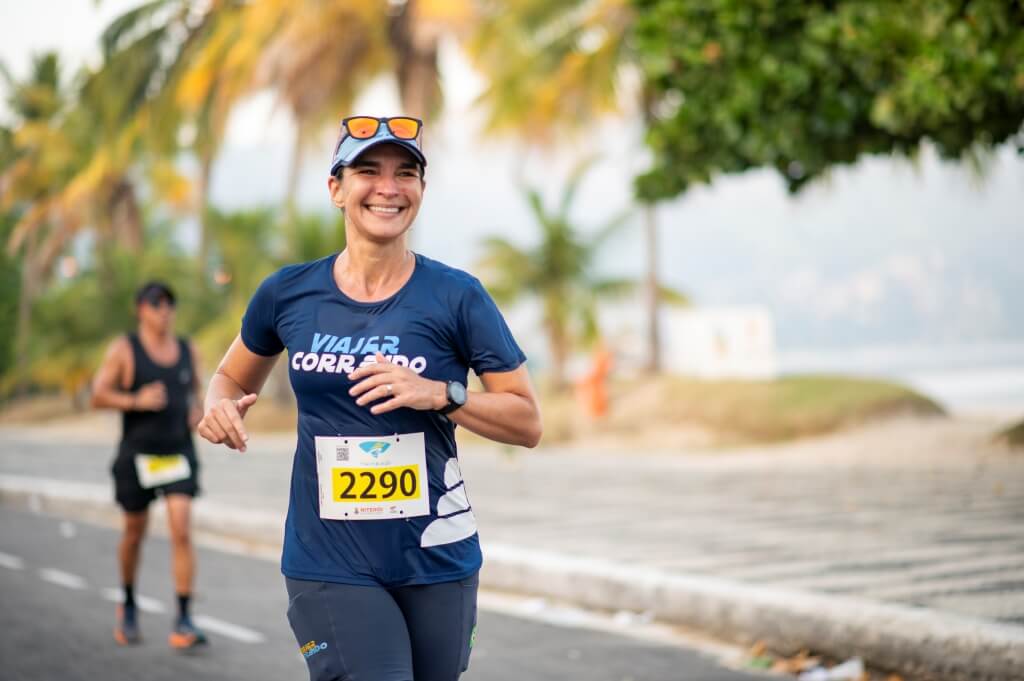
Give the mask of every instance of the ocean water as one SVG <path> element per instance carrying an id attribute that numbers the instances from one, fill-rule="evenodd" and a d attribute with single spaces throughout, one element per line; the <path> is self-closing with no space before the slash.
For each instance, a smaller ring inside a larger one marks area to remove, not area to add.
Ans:
<path id="1" fill-rule="evenodd" d="M 902 345 L 833 349 L 801 349 L 781 350 L 777 353 L 780 373 L 830 372 L 891 379 L 908 385 L 936 400 L 951 412 L 966 414 L 979 413 L 1010 417 L 1024 417 L 1024 340 L 950 345 Z"/>

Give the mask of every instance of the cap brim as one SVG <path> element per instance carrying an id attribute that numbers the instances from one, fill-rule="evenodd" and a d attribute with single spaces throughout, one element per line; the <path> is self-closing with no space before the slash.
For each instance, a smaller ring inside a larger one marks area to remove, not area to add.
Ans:
<path id="1" fill-rule="evenodd" d="M 383 144 L 394 144 L 410 152 L 419 163 L 424 167 L 428 164 L 425 156 L 413 140 L 405 140 L 388 135 L 389 136 L 378 136 L 363 140 L 358 140 L 352 137 L 348 137 L 343 141 L 331 166 L 330 174 L 335 175 L 339 169 L 350 165 L 362 154 L 370 149 Z"/>
<path id="2" fill-rule="evenodd" d="M 147 301 L 155 302 L 161 299 L 166 299 L 173 304 L 177 303 L 174 293 L 165 285 L 158 283 L 149 283 L 137 292 L 136 297 L 136 304 L 140 304 Z"/>

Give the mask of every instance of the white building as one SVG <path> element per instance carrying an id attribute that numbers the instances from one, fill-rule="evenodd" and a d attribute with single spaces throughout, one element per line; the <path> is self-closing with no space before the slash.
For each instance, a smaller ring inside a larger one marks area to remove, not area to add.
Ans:
<path id="1" fill-rule="evenodd" d="M 749 379 L 766 379 L 776 376 L 778 370 L 773 319 L 769 310 L 763 306 L 681 307 L 662 305 L 660 323 L 662 338 L 662 366 L 665 372 L 708 379 L 732 378 Z M 621 375 L 637 372 L 645 365 L 647 358 L 646 321 L 644 308 L 640 299 L 599 303 L 598 324 L 605 341 L 615 356 L 615 372 Z M 508 307 L 503 310 L 516 338 L 529 358 L 531 369 L 546 370 L 550 365 L 549 349 L 540 319 L 539 305 L 527 303 Z M 567 370 L 569 377 L 575 379 L 586 373 L 591 365 L 590 352 L 580 352 L 571 358 Z"/>
<path id="2" fill-rule="evenodd" d="M 773 319 L 769 309 L 760 306 L 700 307 L 676 307 L 663 305 L 660 312 L 661 360 L 663 369 L 670 373 L 708 379 L 736 378 L 745 379 L 766 379 L 776 377 L 778 369 Z M 601 305 L 599 313 L 600 326 L 619 363 L 620 369 L 640 368 L 646 360 L 646 348 L 644 310 L 640 304 L 619 304 Z"/>

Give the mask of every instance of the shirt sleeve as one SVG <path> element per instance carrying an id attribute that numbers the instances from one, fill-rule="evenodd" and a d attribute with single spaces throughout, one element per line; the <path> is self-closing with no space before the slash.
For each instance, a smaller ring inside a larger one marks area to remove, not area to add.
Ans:
<path id="1" fill-rule="evenodd" d="M 488 372 L 504 372 L 517 369 L 527 358 L 516 342 L 508 326 L 496 304 L 478 280 L 473 279 L 468 291 L 463 298 L 459 313 L 459 341 L 462 346 L 461 351 L 468 360 L 469 365 L 477 375 Z"/>
<path id="2" fill-rule="evenodd" d="M 241 334 L 242 341 L 248 349 L 256 354 L 264 356 L 273 356 L 279 354 L 285 347 L 278 334 L 276 326 L 276 307 L 278 276 L 274 274 L 266 278 L 260 285 L 250 301 L 242 319 Z"/>

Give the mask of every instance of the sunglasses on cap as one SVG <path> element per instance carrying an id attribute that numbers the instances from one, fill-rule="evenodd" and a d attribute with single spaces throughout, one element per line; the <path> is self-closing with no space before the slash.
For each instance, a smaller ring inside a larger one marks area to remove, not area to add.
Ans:
<path id="1" fill-rule="evenodd" d="M 396 138 L 406 140 L 416 140 L 422 128 L 422 120 L 410 117 L 386 117 L 382 118 L 366 116 L 354 116 L 342 119 L 342 127 L 346 134 L 356 139 L 370 139 L 377 135 L 381 124 L 385 125 L 390 133 Z"/>

